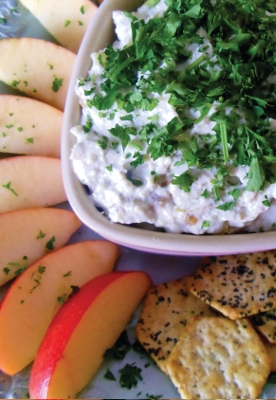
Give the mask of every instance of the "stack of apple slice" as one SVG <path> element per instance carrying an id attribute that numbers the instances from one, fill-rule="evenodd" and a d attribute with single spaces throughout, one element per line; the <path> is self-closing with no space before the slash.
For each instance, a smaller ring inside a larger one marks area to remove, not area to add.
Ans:
<path id="1" fill-rule="evenodd" d="M 62 181 L 60 157 L 60 140 L 61 126 L 64 106 L 68 87 L 77 52 L 86 29 L 97 8 L 90 0 L 84 0 L 60 1 L 57 8 L 55 0 L 23 0 L 23 3 L 54 37 L 61 44 L 56 44 L 45 40 L 24 37 L 1 39 L 0 44 L 0 79 L 13 89 L 19 90 L 19 95 L 8 96 L 0 95 L 1 128 L 0 139 L 0 153 L 24 154 L 24 158 L 12 157 L 7 160 L 0 159 L 0 213 L 11 210 L 54 205 L 66 201 L 66 196 Z"/>
<path id="2" fill-rule="evenodd" d="M 105 351 L 115 343 L 137 306 L 151 286 L 151 278 L 145 273 L 140 271 L 116 272 L 112 270 L 119 254 L 118 245 L 105 241 L 95 241 L 82 242 L 66 246 L 50 253 L 31 265 L 15 279 L 2 300 L 0 307 L 0 369 L 8 374 L 13 375 L 35 360 L 31 371 L 30 390 L 30 398 L 72 398 L 85 386 L 97 370 L 103 360 Z"/>
<path id="3" fill-rule="evenodd" d="M 10 38 L 0 40 L 0 80 L 24 93 L 28 97 L 2 95 L 0 99 L 1 115 L 1 152 L 18 154 L 14 156 L 0 160 L 0 213 L 17 209 L 50 206 L 66 201 L 66 195 L 63 187 L 60 156 L 60 137 L 64 103 L 71 74 L 75 59 L 75 54 L 60 46 L 43 40 L 32 38 Z"/>
<path id="4" fill-rule="evenodd" d="M 73 212 L 48 207 L 67 201 L 62 180 L 60 157 L 60 133 L 66 94 L 77 51 L 86 28 L 97 7 L 87 0 L 60 1 L 57 8 L 55 0 L 21 0 L 24 4 L 56 38 L 61 45 L 34 38 L 22 38 L 4 39 L 0 40 L 0 79 L 12 88 L 20 91 L 20 95 L 0 95 L 0 152 L 11 156 L 0 160 L 0 285 L 12 280 L 10 285 L 0 305 L 0 370 L 13 376 L 34 360 L 31 374 L 30 393 L 31 398 L 72 398 L 86 385 L 101 364 L 105 351 L 114 344 L 152 283 L 148 274 L 139 271 L 115 272 L 113 268 L 119 255 L 119 246 L 109 242 L 98 240 L 66 245 L 71 235 L 82 225 Z"/>

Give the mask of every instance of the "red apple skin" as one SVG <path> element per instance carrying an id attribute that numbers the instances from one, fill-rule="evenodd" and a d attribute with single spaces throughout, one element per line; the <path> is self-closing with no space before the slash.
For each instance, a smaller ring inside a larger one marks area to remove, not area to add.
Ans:
<path id="1" fill-rule="evenodd" d="M 31 373 L 29 390 L 31 398 L 43 399 L 50 398 L 73 398 L 87 384 L 97 370 L 103 360 L 104 352 L 114 344 L 130 319 L 136 307 L 142 299 L 152 284 L 151 278 L 143 271 L 121 271 L 104 274 L 91 280 L 80 288 L 60 309 L 54 318 L 42 342 L 33 365 Z"/>

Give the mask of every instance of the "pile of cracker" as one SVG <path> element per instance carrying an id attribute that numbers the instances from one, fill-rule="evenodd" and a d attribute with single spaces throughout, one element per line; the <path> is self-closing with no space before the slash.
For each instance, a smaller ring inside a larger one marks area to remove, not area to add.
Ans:
<path id="1" fill-rule="evenodd" d="M 220 256 L 204 259 L 195 274 L 184 278 L 155 286 L 148 292 L 136 329 L 137 338 L 158 365 L 171 379 L 183 399 L 258 399 L 270 373 L 276 369 L 276 250 L 249 254 Z"/>

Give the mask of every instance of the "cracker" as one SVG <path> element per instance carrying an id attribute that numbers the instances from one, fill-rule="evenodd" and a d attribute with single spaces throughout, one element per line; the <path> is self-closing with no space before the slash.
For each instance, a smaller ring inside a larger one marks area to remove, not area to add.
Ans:
<path id="1" fill-rule="evenodd" d="M 236 319 L 250 316 L 270 309 L 276 307 L 276 251 L 269 251 L 240 255 L 232 255 L 209 258 L 209 262 L 202 265 L 194 276 L 191 286 L 191 292 L 218 310 L 224 315 L 232 319 Z"/>
<path id="2" fill-rule="evenodd" d="M 142 345 L 156 362 L 162 371 L 167 373 L 166 362 L 185 325 L 190 318 L 196 315 L 214 315 L 215 311 L 203 302 L 189 292 L 191 277 L 185 277 L 185 278 L 158 285 L 152 288 L 147 295 L 144 304 L 136 329 L 136 336 Z"/>
<path id="3" fill-rule="evenodd" d="M 248 320 L 244 319 L 235 321 L 222 317 L 195 317 L 183 330 L 181 337 L 172 351 L 167 364 L 170 377 L 177 388 L 182 398 L 189 399 L 237 399 L 241 398 L 252 399 L 257 399 L 261 392 L 270 372 L 270 359 L 260 338 Z"/>
<path id="4" fill-rule="evenodd" d="M 274 308 L 270 310 L 269 311 L 260 313 L 252 316 L 250 320 L 254 327 L 271 343 L 272 343 L 276 344 L 276 308 Z"/>

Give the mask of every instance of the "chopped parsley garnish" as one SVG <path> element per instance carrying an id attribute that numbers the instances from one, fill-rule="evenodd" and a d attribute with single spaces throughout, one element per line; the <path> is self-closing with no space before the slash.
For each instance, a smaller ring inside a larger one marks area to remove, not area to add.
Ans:
<path id="1" fill-rule="evenodd" d="M 60 305 L 64 304 L 67 299 L 73 296 L 79 289 L 79 287 L 74 285 L 71 285 L 70 287 L 71 289 L 71 293 L 65 293 L 60 296 L 57 297 L 57 300 Z"/>
<path id="2" fill-rule="evenodd" d="M 11 84 L 12 87 L 16 88 L 20 83 L 20 81 L 18 80 L 13 80 Z"/>
<path id="3" fill-rule="evenodd" d="M 203 220 L 202 227 L 203 228 L 209 228 L 211 224 L 211 221 L 209 220 L 205 220 L 204 222 Z"/>
<path id="4" fill-rule="evenodd" d="M 51 251 L 54 250 L 54 243 L 56 239 L 54 235 L 50 240 L 46 243 L 45 248 L 47 251 Z"/>
<path id="5" fill-rule="evenodd" d="M 267 207 L 271 207 L 269 206 L 271 205 L 267 195 L 265 195 L 265 200 L 263 201 L 262 202 L 263 205 Z"/>
<path id="6" fill-rule="evenodd" d="M 138 187 L 143 185 L 143 182 L 140 180 L 131 178 L 131 177 L 127 175 L 126 177 L 134 186 Z"/>
<path id="7" fill-rule="evenodd" d="M 104 379 L 114 381 L 116 381 L 116 379 L 114 375 L 110 370 L 111 369 L 107 369 L 107 370 L 104 375 Z"/>
<path id="8" fill-rule="evenodd" d="M 62 305 L 62 304 L 66 303 L 65 302 L 68 298 L 68 294 L 64 294 L 62 295 L 57 297 L 57 299 L 58 303 Z"/>
<path id="9" fill-rule="evenodd" d="M 120 384 L 122 388 L 131 389 L 137 386 L 138 382 L 143 380 L 141 373 L 142 371 L 140 367 L 135 366 L 135 363 L 129 364 L 127 363 L 123 368 L 119 370 L 120 376 Z"/>
<path id="10" fill-rule="evenodd" d="M 109 359 L 113 359 L 120 360 L 124 359 L 124 358 L 127 353 L 131 348 L 131 344 L 130 342 L 126 331 L 123 331 L 112 348 L 106 350 L 105 355 L 104 353 L 104 358 Z"/>
<path id="11" fill-rule="evenodd" d="M 40 265 L 39 265 L 36 271 L 35 270 L 31 276 L 31 280 L 35 283 L 34 284 L 29 291 L 30 295 L 41 283 L 41 280 L 46 270 L 46 266 Z"/>
<path id="12" fill-rule="evenodd" d="M 52 89 L 54 92 L 58 92 L 61 87 L 63 83 L 63 79 L 61 78 L 56 77 L 58 76 L 54 76 L 54 79 L 52 85 Z"/>
<path id="13" fill-rule="evenodd" d="M 40 230 L 37 236 L 37 239 L 40 239 L 45 237 L 46 235 L 46 233 L 43 233 L 42 230 Z"/>
<path id="14" fill-rule="evenodd" d="M 93 125 L 93 121 L 92 120 L 88 115 L 85 125 L 83 125 L 84 134 L 85 133 L 89 133 Z"/>
<path id="15" fill-rule="evenodd" d="M 89 107 L 94 106 L 100 112 L 105 112 L 116 104 L 116 109 L 126 111 L 126 115 L 120 119 L 127 122 L 110 129 L 110 133 L 117 138 L 124 151 L 128 152 L 127 148 L 130 143 L 144 141 L 145 151 L 154 161 L 162 156 L 169 157 L 180 151 L 181 156 L 176 166 L 187 165 L 186 171 L 178 176 L 174 176 L 172 182 L 187 193 L 198 176 L 193 170 L 212 169 L 217 172 L 217 177 L 212 181 L 213 191 L 204 191 L 202 197 L 213 196 L 216 201 L 220 201 L 232 186 L 226 183 L 232 169 L 241 166 L 248 169 L 246 190 L 257 192 L 263 189 L 266 184 L 276 182 L 276 171 L 274 167 L 276 160 L 275 142 L 276 132 L 271 129 L 270 118 L 275 118 L 275 80 L 266 78 L 276 76 L 276 4 L 271 0 L 232 0 L 211 2 L 210 0 L 165 0 L 168 7 L 163 16 L 151 18 L 146 22 L 132 14 L 124 13 L 131 19 L 132 43 L 120 49 L 109 46 L 99 54 L 99 61 L 104 68 L 102 76 L 101 93 L 96 92 L 86 101 Z M 162 94 L 169 95 L 169 102 L 176 110 L 178 116 L 163 127 L 158 127 L 158 115 L 151 116 L 149 124 L 136 131 L 127 124 L 134 119 L 133 111 L 138 108 L 143 111 L 154 110 Z M 210 132 L 199 137 L 190 134 L 192 128 L 207 116 L 215 124 Z M 218 205 L 218 209 L 230 210 L 241 194 L 237 191 L 232 191 L 233 202 L 228 201 Z M 198 56 L 192 62 L 188 62 L 192 54 L 189 46 L 194 43 L 198 44 Z M 149 7 L 156 5 L 158 0 L 147 0 Z M 108 145 L 108 140 L 98 141 L 102 148 Z M 206 44 L 204 31 L 211 45 Z M 195 111 L 195 115 L 190 113 L 191 108 Z"/>
<path id="16" fill-rule="evenodd" d="M 11 181 L 10 181 L 6 184 L 2 185 L 2 187 L 10 191 L 13 195 L 18 196 L 18 194 L 11 186 Z"/>

